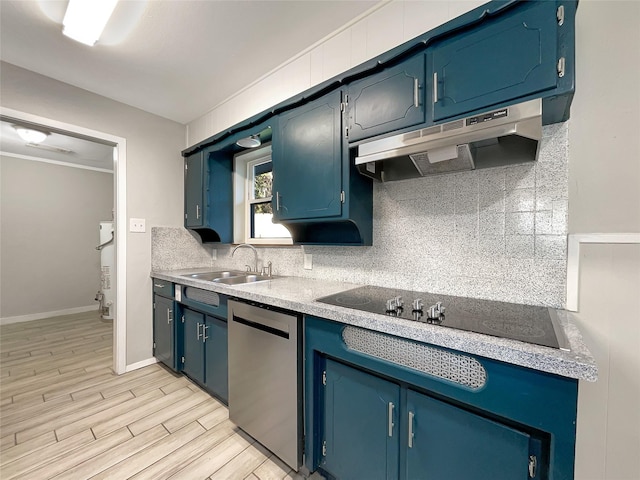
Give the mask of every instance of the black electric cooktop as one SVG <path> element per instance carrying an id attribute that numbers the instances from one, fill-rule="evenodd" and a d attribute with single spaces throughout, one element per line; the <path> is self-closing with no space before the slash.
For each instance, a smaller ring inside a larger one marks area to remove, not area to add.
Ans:
<path id="1" fill-rule="evenodd" d="M 562 332 L 557 323 L 555 312 L 547 307 L 542 307 L 428 293 L 369 286 L 364 286 L 316 299 L 319 302 L 426 323 L 500 337 L 555 348 L 567 349 L 567 343 Z"/>

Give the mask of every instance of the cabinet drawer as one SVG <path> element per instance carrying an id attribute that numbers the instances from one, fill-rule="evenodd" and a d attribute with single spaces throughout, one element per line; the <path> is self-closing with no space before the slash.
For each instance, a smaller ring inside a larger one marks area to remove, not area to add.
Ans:
<path id="1" fill-rule="evenodd" d="M 171 282 L 165 280 L 161 280 L 153 277 L 153 289 L 154 293 L 161 295 L 168 298 L 174 298 L 174 284 Z"/>

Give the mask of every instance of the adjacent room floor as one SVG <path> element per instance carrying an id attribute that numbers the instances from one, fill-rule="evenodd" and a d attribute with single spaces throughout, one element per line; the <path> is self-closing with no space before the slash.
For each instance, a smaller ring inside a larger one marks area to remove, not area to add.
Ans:
<path id="1" fill-rule="evenodd" d="M 233 479 L 246 480 L 298 479 L 302 478 L 229 421 L 227 408 L 187 379 L 157 364 L 117 376 L 112 372 L 112 323 L 100 319 L 96 312 L 92 312 L 1 326 L 0 435 L 1 440 L 0 477 L 4 480 L 16 478 L 121 479 Z"/>

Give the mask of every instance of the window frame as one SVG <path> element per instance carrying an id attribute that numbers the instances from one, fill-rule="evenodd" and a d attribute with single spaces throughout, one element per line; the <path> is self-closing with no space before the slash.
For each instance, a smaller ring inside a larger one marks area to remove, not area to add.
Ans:
<path id="1" fill-rule="evenodd" d="M 254 167 L 268 162 L 272 163 L 271 152 L 271 144 L 269 143 L 255 149 L 241 152 L 235 155 L 233 164 L 234 188 L 234 243 L 245 243 L 257 245 L 267 245 L 282 246 L 293 245 L 292 237 L 264 237 L 258 238 L 250 236 L 252 216 L 251 211 L 253 205 L 272 201 L 272 196 L 258 199 L 254 199 Z"/>

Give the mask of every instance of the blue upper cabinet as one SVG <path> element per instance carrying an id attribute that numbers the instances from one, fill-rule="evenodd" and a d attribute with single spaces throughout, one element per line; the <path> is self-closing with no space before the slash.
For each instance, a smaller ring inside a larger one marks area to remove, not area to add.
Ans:
<path id="1" fill-rule="evenodd" d="M 273 183 L 272 207 L 274 212 L 273 222 L 281 223 L 289 230 L 295 244 L 338 245 L 372 245 L 372 182 L 358 173 L 350 156 L 344 130 L 344 116 L 343 90 L 337 89 L 298 107 L 284 112 L 274 118 L 272 145 Z"/>
<path id="2" fill-rule="evenodd" d="M 352 142 L 419 124 L 425 122 L 425 55 L 421 53 L 407 60 L 400 64 L 350 84 L 348 88 L 348 129 L 349 141 Z"/>
<path id="3" fill-rule="evenodd" d="M 273 134 L 273 195 L 274 221 L 293 220 L 340 216 L 342 212 L 341 192 L 342 192 L 343 145 L 341 104 L 342 100 L 341 91 L 337 90 L 317 100 L 279 116 L 278 125 Z"/>
<path id="4" fill-rule="evenodd" d="M 203 227 L 204 193 L 204 152 L 200 151 L 185 158 L 185 228 L 199 227 Z"/>
<path id="5" fill-rule="evenodd" d="M 187 156 L 185 160 L 185 176 L 184 180 L 185 196 L 185 227 L 198 233 L 203 243 L 211 243 L 215 242 L 232 243 L 233 227 L 232 215 L 233 211 L 232 182 L 233 175 L 232 166 L 232 158 L 227 155 L 220 155 L 210 149 L 206 149 Z"/>
<path id="6" fill-rule="evenodd" d="M 550 1 L 521 2 L 495 16 L 488 16 L 461 31 L 455 31 L 445 35 L 430 45 L 427 51 L 427 74 L 431 88 L 428 94 L 431 102 L 434 122 L 534 95 L 543 96 L 542 92 L 555 89 L 559 80 L 558 63 L 560 59 L 558 43 L 560 29 L 556 2 Z"/>

